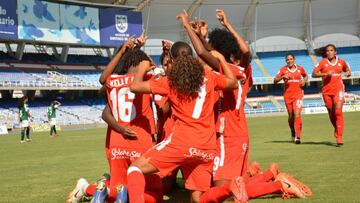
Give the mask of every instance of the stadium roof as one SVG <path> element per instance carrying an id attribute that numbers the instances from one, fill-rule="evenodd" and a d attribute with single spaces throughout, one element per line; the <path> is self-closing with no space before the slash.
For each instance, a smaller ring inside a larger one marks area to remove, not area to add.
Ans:
<path id="1" fill-rule="evenodd" d="M 359 0 L 261 0 L 224 0 L 222 1 L 214 0 L 111 0 L 80 0 L 88 2 L 116 4 L 139 7 L 138 10 L 143 11 L 143 22 L 149 37 L 162 39 L 177 40 L 183 39 L 182 28 L 175 18 L 178 13 L 184 9 L 191 13 L 193 17 L 196 16 L 207 21 L 212 29 L 219 25 L 215 17 L 215 9 L 220 8 L 225 10 L 230 21 L 243 36 L 250 42 L 267 37 L 280 35 L 294 37 L 303 41 L 307 38 L 315 39 L 324 35 L 332 33 L 343 33 L 355 36 L 359 36 L 359 31 L 360 5 Z"/>

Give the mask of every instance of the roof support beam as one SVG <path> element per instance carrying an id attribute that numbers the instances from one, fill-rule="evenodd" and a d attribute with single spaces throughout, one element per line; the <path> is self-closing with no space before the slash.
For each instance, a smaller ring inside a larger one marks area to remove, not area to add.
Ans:
<path id="1" fill-rule="evenodd" d="M 194 0 L 193 2 L 186 11 L 187 11 L 189 18 L 190 19 L 191 19 L 196 10 L 200 7 L 203 2 L 203 0 Z M 187 34 L 185 30 L 183 30 L 182 25 L 180 25 L 181 29 L 180 34 L 180 38 L 182 41 L 186 41 L 187 37 Z"/>
<path id="2" fill-rule="evenodd" d="M 15 55 L 15 58 L 18 60 L 22 60 L 24 50 L 25 46 L 25 42 L 19 42 L 19 45 L 18 43 Z"/>
<path id="3" fill-rule="evenodd" d="M 142 0 L 137 6 L 137 8 L 133 11 L 138 11 L 138 12 L 143 10 L 151 1 L 152 0 Z"/>
<path id="4" fill-rule="evenodd" d="M 248 7 L 246 12 L 244 16 L 244 20 L 242 26 L 243 31 L 244 35 L 244 39 L 247 41 L 249 41 L 250 29 L 249 24 L 250 26 L 251 20 L 255 12 L 256 7 L 258 3 L 258 0 L 252 0 L 249 6 Z"/>
<path id="5" fill-rule="evenodd" d="M 308 50 L 309 54 L 314 54 L 313 40 L 312 27 L 312 15 L 311 4 L 311 0 L 304 0 L 304 7 L 303 26 L 303 30 L 304 34 L 303 35 L 303 39 Z"/>

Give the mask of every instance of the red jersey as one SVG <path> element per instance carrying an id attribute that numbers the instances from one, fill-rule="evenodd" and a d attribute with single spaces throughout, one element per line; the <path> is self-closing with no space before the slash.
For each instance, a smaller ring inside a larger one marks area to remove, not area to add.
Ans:
<path id="1" fill-rule="evenodd" d="M 223 97 L 221 104 L 221 113 L 217 121 L 216 126 L 218 126 L 217 132 L 225 132 L 223 136 L 237 136 L 241 135 L 244 130 L 240 124 L 241 120 L 240 115 L 240 110 L 242 106 L 243 96 L 243 91 L 241 81 L 241 79 L 246 79 L 246 76 L 244 72 L 244 68 L 232 64 L 228 64 L 238 80 L 238 88 L 231 91 L 222 91 Z M 218 107 L 217 103 L 214 108 Z"/>
<path id="2" fill-rule="evenodd" d="M 169 84 L 170 82 L 167 77 L 151 80 L 150 83 L 151 90 L 153 94 L 158 94 L 169 97 L 172 113 L 175 119 L 175 122 L 172 131 L 171 142 L 179 146 L 192 146 L 198 149 L 216 149 L 216 143 L 213 106 L 215 101 L 215 89 L 222 89 L 226 86 L 226 81 L 224 77 L 213 72 L 205 70 L 204 75 L 204 82 L 200 89 L 197 97 L 184 100 L 180 100 L 175 89 L 170 88 Z"/>
<path id="3" fill-rule="evenodd" d="M 251 88 L 253 84 L 252 72 L 252 68 L 250 64 L 249 64 L 248 68 L 245 71 L 246 79 L 245 83 L 242 84 L 242 93 L 240 111 L 240 124 L 241 131 L 239 132 L 239 136 L 242 137 L 248 137 L 248 128 L 245 111 L 245 102 L 247 95 Z"/>
<path id="4" fill-rule="evenodd" d="M 280 77 L 287 74 L 289 77 L 289 79 L 284 80 L 285 85 L 284 88 L 284 95 L 285 97 L 289 97 L 301 95 L 303 94 L 303 91 L 301 87 L 302 83 L 302 77 L 304 77 L 307 75 L 303 67 L 298 65 L 294 65 L 295 67 L 296 68 L 292 70 L 287 67 L 288 66 L 283 66 L 279 71 L 276 76 L 276 77 Z"/>
<path id="5" fill-rule="evenodd" d="M 327 58 L 324 58 L 316 65 L 314 70 L 317 72 L 326 73 L 330 71 L 334 71 L 334 74 L 330 76 L 326 76 L 322 78 L 323 82 L 323 86 L 322 91 L 323 94 L 335 95 L 336 94 L 340 91 L 344 91 L 344 87 L 341 75 L 346 69 L 350 69 L 349 65 L 343 60 L 338 57 L 336 57 L 336 59 L 335 63 L 331 63 Z"/>
<path id="6" fill-rule="evenodd" d="M 122 146 L 140 148 L 144 148 L 149 149 L 152 145 L 152 136 L 151 134 L 154 128 L 154 123 L 153 112 L 151 106 L 151 95 L 147 94 L 135 94 L 130 91 L 130 86 L 134 78 L 134 74 L 129 74 L 125 75 L 112 75 L 107 79 L 106 84 L 106 89 L 108 100 L 109 105 L 113 115 L 120 125 L 129 127 L 136 132 L 138 138 L 134 140 L 126 139 L 120 134 L 112 130 L 110 141 L 110 145 L 115 146 Z"/>

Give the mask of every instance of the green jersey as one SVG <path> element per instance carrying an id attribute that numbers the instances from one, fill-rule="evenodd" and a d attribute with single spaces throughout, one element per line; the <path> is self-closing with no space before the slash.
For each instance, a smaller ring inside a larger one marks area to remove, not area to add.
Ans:
<path id="1" fill-rule="evenodd" d="M 20 114 L 20 121 L 27 120 L 29 119 L 29 111 L 28 104 L 24 104 L 21 108 L 19 112 Z"/>
<path id="2" fill-rule="evenodd" d="M 48 108 L 48 118 L 56 118 L 56 106 L 54 105 L 50 105 Z"/>

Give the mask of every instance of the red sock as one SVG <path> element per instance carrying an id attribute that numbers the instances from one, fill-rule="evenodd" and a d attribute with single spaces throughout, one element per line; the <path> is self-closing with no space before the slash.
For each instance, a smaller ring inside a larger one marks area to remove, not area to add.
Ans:
<path id="1" fill-rule="evenodd" d="M 274 178 L 274 177 L 273 173 L 269 170 L 265 171 L 267 172 L 251 177 L 247 178 L 244 178 L 245 183 L 248 184 L 262 183 L 267 182 Z"/>
<path id="2" fill-rule="evenodd" d="M 281 192 L 282 186 L 280 182 L 276 181 L 277 182 L 265 183 L 259 183 L 246 185 L 246 189 L 249 199 L 251 199 L 262 196 L 275 193 Z"/>
<path id="3" fill-rule="evenodd" d="M 296 137 L 300 138 L 302 129 L 302 120 L 301 116 L 295 116 L 295 127 Z"/>
<path id="4" fill-rule="evenodd" d="M 154 192 L 146 191 L 144 195 L 145 203 L 159 203 L 163 202 L 163 198 L 161 195 L 161 199 L 158 193 Z"/>
<path id="5" fill-rule="evenodd" d="M 344 121 L 343 117 L 342 108 L 336 108 L 335 111 L 336 123 L 336 127 L 337 135 L 338 137 L 342 137 L 343 133 L 344 125 Z"/>
<path id="6" fill-rule="evenodd" d="M 143 174 L 139 168 L 132 166 L 128 168 L 127 183 L 128 181 L 127 187 L 128 191 L 129 199 L 131 203 L 145 203 L 144 193 L 145 187 L 145 179 Z"/>
<path id="7" fill-rule="evenodd" d="M 86 188 L 85 193 L 85 194 L 89 196 L 93 196 L 95 192 L 96 188 L 96 184 L 88 184 L 90 185 Z"/>
<path id="8" fill-rule="evenodd" d="M 230 183 L 225 183 L 224 185 L 213 187 L 211 188 L 201 195 L 200 199 L 200 203 L 213 203 L 222 202 L 224 201 L 232 195 L 230 187 Z"/>

